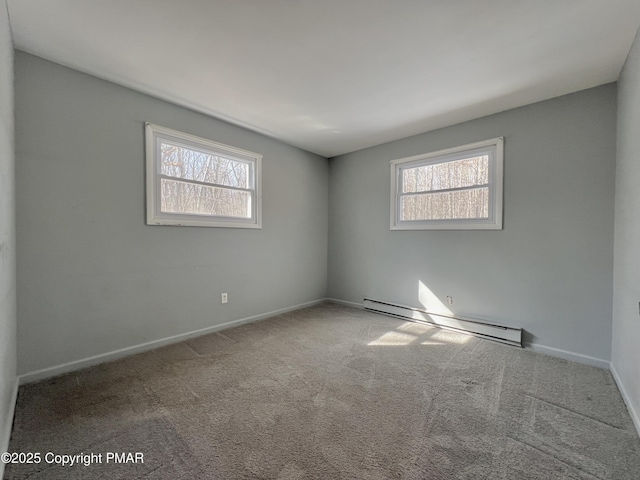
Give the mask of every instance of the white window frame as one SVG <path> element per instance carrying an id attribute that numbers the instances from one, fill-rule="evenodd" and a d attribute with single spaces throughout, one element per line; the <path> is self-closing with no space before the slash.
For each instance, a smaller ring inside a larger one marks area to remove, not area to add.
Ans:
<path id="1" fill-rule="evenodd" d="M 447 149 L 394 160 L 390 161 L 391 177 L 391 193 L 390 230 L 396 230 L 497 230 L 502 229 L 503 203 L 503 159 L 504 141 L 503 136 L 487 140 Z M 402 173 L 404 169 L 427 165 L 450 162 L 479 155 L 489 155 L 489 217 L 481 219 L 412 220 L 400 220 L 400 209 L 402 193 Z"/>
<path id="2" fill-rule="evenodd" d="M 251 228 L 258 229 L 262 228 L 262 196 L 261 191 L 262 155 L 167 128 L 149 123 L 145 123 L 146 151 L 146 209 L 147 213 L 146 224 L 151 225 L 161 225 L 184 226 L 242 228 Z M 213 215 L 201 215 L 177 213 L 167 213 L 161 211 L 161 162 L 159 145 L 162 140 L 218 155 L 228 157 L 250 163 L 254 171 L 254 189 L 248 189 L 252 194 L 252 217 L 246 219 Z"/>

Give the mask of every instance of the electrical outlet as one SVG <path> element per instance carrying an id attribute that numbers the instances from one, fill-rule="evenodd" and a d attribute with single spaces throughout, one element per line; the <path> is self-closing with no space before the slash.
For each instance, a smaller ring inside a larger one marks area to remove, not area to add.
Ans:
<path id="1" fill-rule="evenodd" d="M 453 298 L 454 297 L 450 296 L 445 297 L 447 298 L 447 303 L 450 305 L 454 304 L 453 303 Z"/>
<path id="2" fill-rule="evenodd" d="M 221 296 L 221 303 L 224 304 L 228 303 L 228 294 L 226 293 L 222 293 Z"/>

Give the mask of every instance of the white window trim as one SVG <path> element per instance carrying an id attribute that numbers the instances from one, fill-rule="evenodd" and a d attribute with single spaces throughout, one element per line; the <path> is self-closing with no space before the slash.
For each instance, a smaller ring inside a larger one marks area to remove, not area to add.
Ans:
<path id="1" fill-rule="evenodd" d="M 504 162 L 503 158 L 504 142 L 503 136 L 487 140 L 456 147 L 394 160 L 390 162 L 391 178 L 390 187 L 390 230 L 502 230 L 503 196 L 503 174 Z M 399 213 L 399 188 L 401 180 L 399 176 L 402 167 L 410 166 L 409 164 L 422 165 L 452 161 L 456 159 L 456 153 L 464 159 L 464 153 L 478 149 L 492 150 L 489 162 L 489 219 L 461 219 L 439 220 L 400 221 Z"/>
<path id="2" fill-rule="evenodd" d="M 190 226 L 207 227 L 248 228 L 258 229 L 262 228 L 262 187 L 261 183 L 262 171 L 262 155 L 167 128 L 149 123 L 145 123 L 146 157 L 146 211 L 147 215 L 146 224 L 152 225 Z M 193 215 L 177 213 L 165 213 L 160 210 L 160 156 L 156 149 L 157 139 L 167 137 L 202 148 L 206 148 L 233 156 L 248 157 L 255 162 L 255 192 L 252 210 L 256 214 L 250 219 L 241 219 L 230 217 Z"/>

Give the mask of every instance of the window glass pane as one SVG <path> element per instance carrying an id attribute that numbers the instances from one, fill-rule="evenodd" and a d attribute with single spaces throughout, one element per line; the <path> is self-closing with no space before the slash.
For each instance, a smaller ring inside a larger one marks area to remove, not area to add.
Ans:
<path id="1" fill-rule="evenodd" d="M 402 170 L 402 192 L 407 193 L 469 187 L 479 185 L 485 185 L 489 183 L 489 155 L 483 155 L 475 157 L 442 163 L 431 164 Z"/>
<path id="2" fill-rule="evenodd" d="M 250 167 L 248 163 L 234 160 L 220 156 L 163 142 L 161 142 L 161 174 L 169 176 L 203 182 L 248 189 L 253 188 L 253 182 L 250 176 Z"/>
<path id="3" fill-rule="evenodd" d="M 251 192 L 233 190 L 217 187 L 211 187 L 190 183 L 161 179 L 161 212 L 203 215 L 211 215 L 227 217 L 251 218 Z"/>
<path id="4" fill-rule="evenodd" d="M 465 219 L 485 219 L 489 217 L 489 191 L 488 187 L 474 189 L 446 192 L 411 195 L 401 197 L 400 215 L 401 221 L 434 220 Z"/>

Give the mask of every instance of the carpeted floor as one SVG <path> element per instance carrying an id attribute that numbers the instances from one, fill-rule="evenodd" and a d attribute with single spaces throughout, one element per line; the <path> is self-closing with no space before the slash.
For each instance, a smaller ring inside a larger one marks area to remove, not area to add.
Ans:
<path id="1" fill-rule="evenodd" d="M 102 463 L 68 466 L 46 463 L 6 466 L 5 479 L 318 479 L 640 479 L 640 441 L 613 379 L 607 371 L 468 336 L 345 307 L 329 304 L 293 312 L 20 388 L 10 451 L 62 454 L 102 454 Z M 106 464 L 106 452 L 143 453 L 144 463 Z"/>

